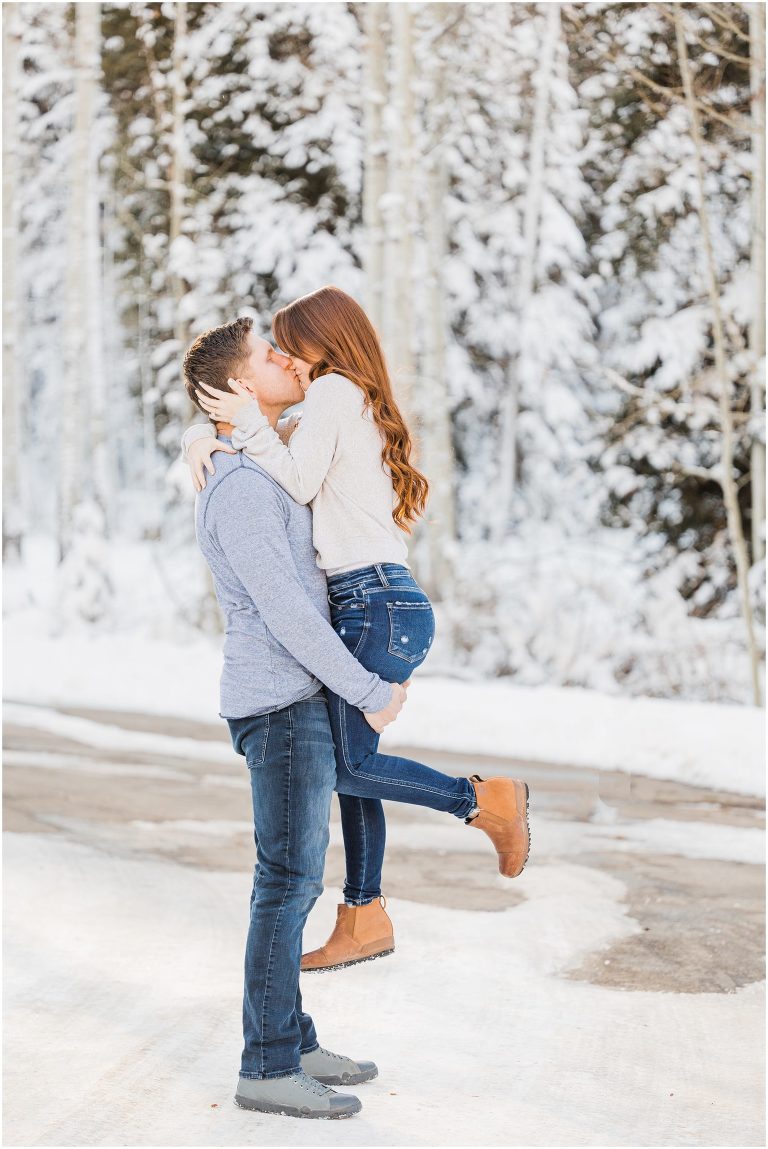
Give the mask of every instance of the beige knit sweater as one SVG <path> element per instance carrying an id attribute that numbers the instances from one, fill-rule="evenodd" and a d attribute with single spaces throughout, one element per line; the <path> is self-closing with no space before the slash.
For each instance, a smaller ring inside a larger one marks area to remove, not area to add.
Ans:
<path id="1" fill-rule="evenodd" d="M 347 378 L 335 373 L 316 379 L 307 390 L 302 416 L 289 437 L 272 429 L 255 400 L 240 409 L 231 442 L 275 479 L 296 502 L 313 506 L 313 539 L 317 554 L 317 564 L 329 575 L 387 561 L 408 566 L 405 533 L 395 524 L 391 513 L 396 502 L 389 469 L 382 463 L 382 435 L 365 403 L 361 390 Z M 183 440 L 184 454 L 193 440 L 215 434 L 212 425 L 200 424 L 187 429 Z"/>

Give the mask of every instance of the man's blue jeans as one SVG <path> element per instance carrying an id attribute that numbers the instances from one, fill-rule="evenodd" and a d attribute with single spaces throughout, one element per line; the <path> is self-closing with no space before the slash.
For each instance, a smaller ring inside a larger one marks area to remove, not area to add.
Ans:
<path id="1" fill-rule="evenodd" d="M 244 1044 L 240 1076 L 259 1079 L 281 1076 L 300 1069 L 300 1054 L 315 1049 L 319 1043 L 311 1017 L 303 1012 L 299 984 L 302 933 L 309 912 L 322 891 L 324 864 L 329 838 L 330 802 L 336 779 L 336 766 L 325 693 L 266 715 L 228 720 L 235 750 L 246 757 L 251 785 L 257 858 L 250 907 L 250 921 L 246 944 L 243 1013 Z"/>
<path id="2" fill-rule="evenodd" d="M 476 805 L 475 791 L 468 779 L 448 776 L 410 759 L 378 753 L 379 738 L 360 711 L 328 691 L 331 726 L 336 747 L 337 781 L 346 859 L 345 902 L 362 905 L 381 895 L 381 877 L 387 829 L 381 799 L 417 804 L 465 818 Z M 434 635 L 434 615 L 428 598 L 405 566 L 385 563 L 329 577 L 328 594 L 333 628 L 362 665 L 388 681 L 403 682 L 419 667 L 428 654 Z"/>

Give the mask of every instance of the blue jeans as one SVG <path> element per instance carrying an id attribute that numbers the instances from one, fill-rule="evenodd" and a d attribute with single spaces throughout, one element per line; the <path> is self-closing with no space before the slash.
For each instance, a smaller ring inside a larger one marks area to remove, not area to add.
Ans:
<path id="1" fill-rule="evenodd" d="M 246 758 L 251 784 L 257 859 L 250 905 L 250 921 L 246 943 L 243 1012 L 244 1045 L 241 1062 L 241 1076 L 258 1079 L 283 1076 L 300 1068 L 300 1054 L 314 1050 L 319 1044 L 311 1017 L 303 1012 L 299 984 L 302 933 L 308 914 L 320 894 L 329 835 L 330 804 L 335 782 L 336 766 L 325 693 L 321 693 L 271 714 L 228 720 L 234 749 Z"/>
<path id="2" fill-rule="evenodd" d="M 378 753 L 379 738 L 360 711 L 329 691 L 329 710 L 336 751 L 337 781 L 346 859 L 345 902 L 362 905 L 381 895 L 381 877 L 386 837 L 386 828 L 381 799 L 417 804 L 465 818 L 475 806 L 475 791 L 468 779 L 448 776 L 410 759 Z M 430 602 L 407 568 L 398 564 L 384 563 L 329 577 L 328 592 L 333 628 L 361 664 L 388 681 L 403 682 L 423 663 L 434 637 L 434 616 Z"/>

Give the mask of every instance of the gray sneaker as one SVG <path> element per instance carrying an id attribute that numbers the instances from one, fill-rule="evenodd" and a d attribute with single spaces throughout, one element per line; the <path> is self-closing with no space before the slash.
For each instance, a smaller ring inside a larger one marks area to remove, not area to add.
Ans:
<path id="1" fill-rule="evenodd" d="M 235 1101 L 242 1108 L 302 1118 L 333 1119 L 349 1117 L 359 1112 L 362 1106 L 358 1098 L 352 1095 L 338 1093 L 317 1081 L 302 1070 L 279 1078 L 259 1079 L 239 1078 Z"/>
<path id="2" fill-rule="evenodd" d="M 372 1061 L 355 1061 L 350 1058 L 334 1053 L 319 1046 L 317 1049 L 301 1055 L 301 1066 L 303 1071 L 326 1086 L 345 1085 L 357 1085 L 378 1077 L 378 1067 Z"/>

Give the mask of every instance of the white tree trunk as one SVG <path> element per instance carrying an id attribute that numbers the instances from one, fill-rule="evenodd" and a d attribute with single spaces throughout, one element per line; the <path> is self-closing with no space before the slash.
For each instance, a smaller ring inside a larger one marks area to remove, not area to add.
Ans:
<path id="1" fill-rule="evenodd" d="M 445 156 L 445 139 L 449 128 L 446 102 L 445 63 L 438 44 L 432 55 L 431 113 L 428 136 L 428 157 L 426 162 L 423 231 L 426 242 L 426 261 L 423 371 L 420 376 L 418 405 L 423 447 L 420 462 L 430 482 L 427 537 L 429 552 L 429 591 L 438 599 L 450 596 L 453 578 L 453 556 L 456 530 L 454 485 L 455 467 L 446 367 L 446 343 L 445 292 L 443 270 L 447 254 L 445 208 L 448 191 L 448 178 Z M 432 8 L 436 19 L 443 23 L 447 18 L 448 4 L 434 4 Z"/>
<path id="2" fill-rule="evenodd" d="M 20 306 L 17 271 L 18 250 L 19 206 L 17 103 L 18 64 L 20 53 L 19 5 L 3 4 L 2 20 L 3 26 L 3 474 L 4 494 L 2 551 L 4 560 L 22 557 L 22 542 L 25 523 L 21 491 L 19 450 L 23 440 L 21 417 L 21 398 L 24 392 L 24 382 L 20 375 Z"/>
<path id="3" fill-rule="evenodd" d="M 92 496 L 102 511 L 101 520 L 107 533 L 114 522 L 113 448 L 107 437 L 107 412 L 113 407 L 114 372 L 105 370 L 104 345 L 104 278 L 101 215 L 102 210 L 97 116 L 101 77 L 101 3 L 78 4 L 78 20 L 86 20 L 88 45 L 84 62 L 89 71 L 89 82 L 92 86 L 90 143 L 86 199 L 83 208 L 85 215 L 84 279 L 87 296 L 87 380 L 89 385 L 87 431 L 88 484 Z M 88 8 L 87 12 L 80 13 L 80 7 Z"/>
<path id="4" fill-rule="evenodd" d="M 678 56 L 695 153 L 699 205 L 698 209 L 704 250 L 709 299 L 712 315 L 715 368 L 718 384 L 721 427 L 721 480 L 729 535 L 736 565 L 739 596 L 745 626 L 754 704 L 762 705 L 758 655 L 749 590 L 749 564 L 738 499 L 738 492 L 733 471 L 733 425 L 731 384 L 727 369 L 722 314 L 705 192 L 704 165 L 702 149 L 702 138 L 684 29 L 684 16 L 680 6 L 675 6 L 674 15 Z"/>
<path id="5" fill-rule="evenodd" d="M 750 21 L 750 61 L 753 171 L 752 182 L 752 246 L 751 261 L 754 294 L 753 315 L 750 331 L 750 344 L 754 360 L 751 383 L 751 420 L 753 431 L 751 454 L 752 529 L 752 557 L 755 564 L 765 556 L 765 507 L 766 457 L 764 435 L 765 400 L 766 310 L 766 187 L 765 58 L 765 6 L 761 3 L 752 3 L 748 6 Z"/>
<path id="6" fill-rule="evenodd" d="M 150 319 L 143 270 L 140 266 L 139 281 L 141 285 L 139 297 L 137 301 L 137 347 L 141 394 L 142 413 L 143 480 L 148 496 L 155 505 L 159 506 L 158 480 L 159 476 L 156 425 L 156 401 L 150 364 L 151 356 L 147 341 Z"/>
<path id="7" fill-rule="evenodd" d="M 171 95 L 171 159 L 169 175 L 170 208 L 169 215 L 169 251 L 171 270 L 171 286 L 174 305 L 174 336 L 177 346 L 179 387 L 182 385 L 182 359 L 189 340 L 189 326 L 183 310 L 183 302 L 189 286 L 183 273 L 177 241 L 183 233 L 187 209 L 188 163 L 185 120 L 186 110 L 186 93 L 185 70 L 188 51 L 187 40 L 187 4 L 182 0 L 177 0 L 174 6 L 174 36 L 170 77 Z M 190 400 L 187 408 L 190 418 L 198 412 Z"/>
<path id="8" fill-rule="evenodd" d="M 393 30 L 393 64 L 394 70 L 393 115 L 389 154 L 390 160 L 389 193 L 387 197 L 387 299 L 384 318 L 385 336 L 384 341 L 398 404 L 404 416 L 409 419 L 412 411 L 412 394 L 414 371 L 413 328 L 413 214 L 414 210 L 413 151 L 413 128 L 414 106 L 412 87 L 414 72 L 410 3 L 394 3 L 389 6 Z"/>
<path id="9" fill-rule="evenodd" d="M 73 130 L 67 232 L 67 270 L 65 288 L 60 443 L 60 466 L 58 516 L 59 551 L 62 559 L 69 553 L 73 539 L 73 513 L 87 479 L 90 486 L 90 451 L 85 432 L 90 423 L 92 434 L 94 428 L 88 412 L 98 380 L 90 381 L 96 354 L 94 344 L 100 325 L 97 289 L 98 277 L 94 270 L 94 215 L 98 214 L 98 192 L 94 132 L 99 64 L 100 4 L 80 3 L 75 5 L 75 118 Z M 99 434 L 98 415 L 95 430 Z"/>
<path id="10" fill-rule="evenodd" d="M 381 338 L 383 331 L 384 301 L 384 226 L 382 203 L 386 190 L 386 160 L 387 146 L 384 131 L 383 111 L 387 96 L 386 69 L 386 41 L 387 13 L 385 3 L 372 2 L 367 4 L 364 12 L 365 32 L 364 115 L 365 148 L 363 193 L 364 255 L 367 313 Z"/>
<path id="11" fill-rule="evenodd" d="M 188 210 L 188 157 L 186 123 L 187 84 L 185 78 L 188 54 L 187 31 L 187 3 L 183 0 L 177 0 L 174 6 L 175 19 L 171 77 L 171 160 L 169 176 L 170 205 L 169 228 L 169 246 L 172 275 L 172 293 L 174 304 L 174 337 L 177 347 L 178 377 L 180 389 L 183 381 L 182 359 L 190 338 L 189 323 L 184 311 L 184 302 L 189 286 L 182 267 L 177 242 L 183 234 Z M 212 574 L 206 567 L 204 595 L 199 605 L 198 623 L 204 629 L 208 629 L 211 621 L 220 629 L 220 614 L 217 609 Z M 190 420 L 199 413 L 191 400 L 186 399 L 185 409 Z M 145 410 L 145 434 L 149 435 L 154 429 L 149 426 L 150 413 Z"/>
<path id="12" fill-rule="evenodd" d="M 102 370 L 105 386 L 109 391 L 109 401 L 104 412 L 108 463 L 105 492 L 106 524 L 109 533 L 117 526 L 119 513 L 118 474 L 121 446 L 125 438 L 124 411 L 132 406 L 132 396 L 128 394 L 130 386 L 123 365 L 125 358 L 121 317 L 117 297 L 118 270 L 116 264 L 115 237 L 119 234 L 116 207 L 116 192 L 103 183 L 102 262 L 101 268 L 103 335 L 101 349 L 103 357 Z"/>
<path id="13" fill-rule="evenodd" d="M 550 125 L 550 95 L 553 76 L 556 45 L 561 32 L 560 3 L 551 3 L 537 6 L 545 18 L 545 32 L 541 50 L 541 57 L 534 76 L 535 93 L 530 142 L 528 186 L 526 190 L 523 229 L 523 254 L 520 267 L 517 296 L 514 302 L 515 309 L 522 323 L 534 289 L 536 256 L 538 250 L 544 182 L 546 148 Z M 499 502 L 495 533 L 498 539 L 503 537 L 509 522 L 515 490 L 518 465 L 517 428 L 520 398 L 519 361 L 513 360 L 510 364 L 507 393 L 502 408 L 501 444 L 499 466 Z"/>

